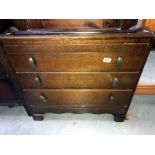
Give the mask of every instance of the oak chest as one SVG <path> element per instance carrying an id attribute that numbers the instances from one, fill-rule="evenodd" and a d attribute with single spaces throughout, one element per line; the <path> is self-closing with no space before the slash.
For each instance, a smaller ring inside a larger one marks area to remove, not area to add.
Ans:
<path id="1" fill-rule="evenodd" d="M 1 45 L 1 51 L 2 55 L 5 59 L 6 65 L 14 82 L 22 100 L 24 101 L 24 106 L 30 116 L 31 114 L 35 120 L 43 119 L 43 113 L 53 112 L 60 113 L 64 112 L 83 113 L 89 112 L 90 113 L 110 113 L 114 115 L 114 121 L 122 121 L 124 120 L 129 107 L 137 84 L 152 44 L 153 37 L 152 33 L 141 32 L 135 33 L 99 33 L 90 31 L 86 33 L 82 29 L 82 32 L 76 33 L 72 32 L 67 34 L 63 32 L 58 34 L 40 35 L 33 34 L 29 35 L 21 34 L 20 35 L 6 34 L 1 35 L 0 39 Z"/>

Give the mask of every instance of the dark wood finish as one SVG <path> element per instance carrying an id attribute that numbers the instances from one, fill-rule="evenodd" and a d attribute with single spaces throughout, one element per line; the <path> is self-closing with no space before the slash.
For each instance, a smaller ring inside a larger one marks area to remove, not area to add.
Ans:
<path id="1" fill-rule="evenodd" d="M 103 19 L 103 27 L 107 28 L 108 26 L 108 28 L 115 27 L 116 27 L 117 20 L 115 19 Z"/>
<path id="2" fill-rule="evenodd" d="M 0 19 L 0 33 L 2 33 L 11 26 L 13 25 L 13 22 L 9 19 Z"/>
<path id="3" fill-rule="evenodd" d="M 35 54 L 33 53 L 41 54 L 54 53 L 79 52 L 95 52 L 114 53 L 125 53 L 123 52 L 132 53 L 132 52 L 134 53 L 136 52 L 141 53 L 146 51 L 148 44 L 146 43 L 128 43 L 124 44 L 120 43 L 112 43 L 98 44 L 53 44 L 52 40 L 51 42 L 51 45 L 5 45 L 4 48 L 7 53 L 12 54 Z"/>
<path id="4" fill-rule="evenodd" d="M 54 55 L 48 54 L 41 55 L 37 54 L 15 54 L 9 55 L 9 59 L 12 65 L 16 72 L 101 72 L 108 71 L 115 72 L 119 71 L 136 72 L 141 68 L 144 58 L 144 52 L 138 52 L 134 51 L 136 52 L 126 53 L 127 52 L 121 53 L 102 53 L 98 52 L 90 53 L 78 53 L 70 54 L 72 53 L 52 54 Z M 123 66 L 118 69 L 116 66 L 116 62 L 118 58 L 120 55 L 123 59 Z M 36 62 L 36 67 L 34 68 L 29 65 L 29 61 L 28 61 L 31 56 Z M 103 60 L 105 58 L 111 58 L 111 63 L 104 63 Z"/>
<path id="5" fill-rule="evenodd" d="M 6 73 L 3 66 L 2 65 L 0 61 L 0 77 L 2 75 L 6 75 Z"/>
<path id="6" fill-rule="evenodd" d="M 130 73 L 124 72 L 126 73 L 114 73 L 94 72 L 79 72 L 75 73 L 71 72 L 58 72 L 60 73 L 54 72 L 50 72 L 52 73 L 19 73 L 18 72 L 17 77 L 21 85 L 24 89 L 43 89 L 62 88 L 70 88 L 68 89 L 83 88 L 95 88 L 116 89 L 132 89 L 134 88 L 139 76 L 138 77 L 138 72 L 134 73 L 135 72 Z M 113 82 L 114 78 L 118 78 L 118 83 L 116 87 L 113 87 Z M 35 79 L 36 77 L 39 78 L 40 82 L 40 84 L 37 84 Z"/>
<path id="7" fill-rule="evenodd" d="M 34 19 L 36 20 L 32 19 L 19 19 L 21 20 L 17 19 L 19 20 L 14 20 L 15 25 L 20 29 L 26 29 L 31 28 L 36 29 L 49 28 L 60 27 L 58 28 L 63 27 L 68 27 L 66 28 L 72 27 L 70 28 L 77 27 L 103 27 L 103 20 L 101 19 L 60 19 L 62 20 L 54 19 Z M 112 23 L 111 21 L 107 21 L 108 23 L 109 24 L 105 23 L 107 25 Z"/>
<path id="8" fill-rule="evenodd" d="M 20 103 L 20 101 L 17 96 L 16 91 L 13 86 L 12 82 L 11 82 L 7 73 L 5 72 L 3 67 L 1 63 L 0 66 L 1 66 L 0 69 L 1 67 L 0 74 L 0 106 L 7 106 L 11 107 L 12 106 L 19 105 Z"/>
<path id="9" fill-rule="evenodd" d="M 16 94 L 10 81 L 8 79 L 6 80 L 0 80 L 0 105 L 8 105 L 8 103 L 9 102 L 16 102 L 17 99 Z M 16 104 L 14 103 L 9 103 L 10 104 Z"/>
<path id="10" fill-rule="evenodd" d="M 122 19 L 121 22 L 121 29 L 129 29 L 131 27 L 136 25 L 138 21 L 137 19 Z"/>
<path id="11" fill-rule="evenodd" d="M 5 57 L 5 53 L 2 47 L 3 46 L 0 46 L 0 58 L 2 64 L 5 69 L 5 70 L 9 76 L 9 79 L 12 84 L 13 88 L 13 91 L 16 95 L 17 101 L 16 99 L 16 104 L 19 104 L 22 105 L 20 104 L 24 105 L 25 109 L 26 110 L 28 115 L 31 115 L 29 108 L 27 105 L 26 103 L 25 105 L 24 98 L 22 91 L 22 90 L 17 80 L 16 79 L 16 78 L 11 66 L 10 67 L 10 62 L 8 60 L 6 55 Z M 7 104 L 3 102 L 1 103 L 8 106 L 8 104 Z M 7 102 L 9 103 L 13 103 L 14 102 Z M 0 45 L 1 45 L 1 42 L 0 40 Z M 14 105 L 16 105 L 14 104 L 12 104 Z"/>
<path id="12" fill-rule="evenodd" d="M 16 91 L 13 86 L 12 82 L 10 81 L 8 73 L 7 74 L 1 62 L 1 58 L 0 61 L 0 106 L 5 106 L 12 107 L 21 103 L 18 101 L 20 101 L 17 97 Z"/>
<path id="13" fill-rule="evenodd" d="M 5 35 L 5 34 L 0 37 L 0 41 L 3 49 L 3 57 L 5 57 L 13 79 L 15 80 L 25 103 L 25 107 L 30 115 L 34 115 L 34 118 L 39 119 L 45 112 L 55 112 L 59 113 L 64 112 L 69 112 L 82 113 L 86 112 L 99 113 L 110 113 L 114 115 L 115 121 L 123 121 L 130 105 L 134 92 L 149 52 L 154 37 L 152 33 L 136 32 L 138 33 L 116 33 L 110 34 L 109 32 L 106 34 L 82 34 L 60 35 Z M 111 81 L 115 75 L 119 76 L 120 82 L 117 87 L 113 88 Z M 38 87 L 35 86 L 32 81 L 36 77 L 37 84 L 41 80 L 43 85 Z M 104 63 L 103 58 L 111 58 L 111 63 Z"/>
<path id="14" fill-rule="evenodd" d="M 25 30 L 29 28 L 29 26 L 26 19 L 25 20 L 19 19 L 15 19 L 13 20 L 12 20 L 14 24 L 17 28 L 21 30 Z"/>
<path id="15" fill-rule="evenodd" d="M 130 43 L 144 43 L 148 44 L 153 36 L 150 39 L 150 36 L 154 34 L 150 33 L 144 33 L 140 32 L 136 33 L 128 33 L 130 34 L 125 33 L 117 34 L 118 33 L 110 34 L 110 31 L 109 33 L 101 34 L 86 34 L 80 35 L 76 34 L 68 35 L 22 35 L 18 36 L 10 35 L 1 35 L 1 37 L 0 41 L 1 41 L 3 45 L 51 45 L 49 46 L 57 44 L 56 45 L 60 44 L 64 45 L 68 44 L 72 46 L 73 45 L 82 44 L 80 45 L 86 44 L 84 45 L 97 44 L 107 44 Z"/>
<path id="16" fill-rule="evenodd" d="M 124 121 L 126 117 L 125 115 L 116 115 L 118 114 L 114 115 L 114 121 L 119 122 L 124 122 Z"/>
<path id="17" fill-rule="evenodd" d="M 42 121 L 44 118 L 42 114 L 33 114 L 32 116 L 35 121 Z"/>
<path id="18" fill-rule="evenodd" d="M 12 83 L 11 82 L 9 78 L 9 76 L 4 69 L 4 66 L 3 68 L 1 61 L 0 64 L 0 106 L 14 106 L 19 104 L 19 99 L 18 101 L 17 95 Z"/>
<path id="19" fill-rule="evenodd" d="M 61 106 L 57 107 L 59 106 L 44 105 L 40 106 L 41 105 L 30 105 L 31 111 L 33 114 L 37 114 L 42 115 L 45 113 L 51 113 L 49 112 L 56 113 L 64 113 L 68 112 L 69 113 L 74 113 L 79 114 L 86 113 L 101 114 L 105 113 L 116 114 L 126 114 L 126 107 L 120 106 L 112 106 L 96 107 L 92 107 L 94 108 L 88 107 L 77 107 L 65 106 Z"/>
<path id="20" fill-rule="evenodd" d="M 42 28 L 60 27 L 72 27 L 70 28 L 75 27 L 102 27 L 103 25 L 103 20 L 101 19 L 77 19 L 79 20 L 75 19 L 63 19 L 59 20 L 55 19 L 51 20 L 45 19 L 47 20 L 40 20 L 41 25 L 39 26 Z M 31 23 L 35 23 L 35 21 L 31 20 Z M 36 27 L 37 29 L 37 24 Z"/>
<path id="21" fill-rule="evenodd" d="M 30 105 L 44 105 L 49 104 L 58 106 L 65 105 L 69 105 L 73 107 L 102 107 L 110 105 L 115 106 L 120 106 L 124 105 L 125 107 L 128 103 L 132 92 L 131 90 L 116 90 L 114 91 L 110 90 L 94 89 L 81 89 L 83 90 L 77 89 L 54 89 L 48 90 L 44 89 L 46 90 L 24 90 L 27 102 Z M 47 98 L 47 102 L 45 102 L 40 99 L 40 95 L 42 95 L 46 97 Z M 114 96 L 115 97 L 115 101 L 111 103 L 109 100 L 110 96 Z"/>
<path id="22" fill-rule="evenodd" d="M 98 28 L 102 27 L 106 28 L 115 27 L 119 27 L 122 29 L 128 29 L 133 26 L 137 24 L 137 20 L 135 19 L 124 19 L 120 20 L 116 19 L 14 19 L 13 21 L 16 27 L 17 27 L 21 30 L 32 29 L 43 29 L 54 28 L 58 28 L 62 27 L 65 28 L 82 27 L 94 27 Z M 120 22 L 119 24 L 118 26 L 118 22 Z"/>

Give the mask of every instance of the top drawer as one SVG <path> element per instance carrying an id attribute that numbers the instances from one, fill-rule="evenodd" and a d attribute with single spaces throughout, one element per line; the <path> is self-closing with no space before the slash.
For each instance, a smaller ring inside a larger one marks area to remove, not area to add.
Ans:
<path id="1" fill-rule="evenodd" d="M 144 58 L 144 52 L 135 52 L 137 51 L 130 53 L 123 52 L 125 53 L 107 53 L 87 52 L 72 54 L 72 53 L 50 54 L 9 54 L 8 57 L 10 61 L 12 66 L 16 72 L 108 72 L 113 71 L 111 72 L 122 71 L 139 71 L 141 68 Z"/>
<path id="2" fill-rule="evenodd" d="M 129 53 L 136 52 L 142 52 L 146 51 L 148 44 L 146 43 L 125 43 L 119 44 L 121 43 L 117 43 L 109 44 L 111 43 L 103 44 L 72 44 L 72 42 L 69 44 L 52 44 L 51 42 L 51 45 L 35 45 L 35 41 L 33 45 L 5 45 L 4 48 L 7 53 L 11 54 L 15 53 L 19 54 L 23 53 L 27 53 L 31 54 L 36 53 L 42 53 L 40 54 L 47 53 L 53 53 L 72 52 L 102 52 L 107 53 L 105 52 L 112 53 L 118 53 L 131 52 Z"/>
<path id="3" fill-rule="evenodd" d="M 120 71 L 139 71 L 143 62 L 145 53 L 148 46 L 148 43 L 116 43 L 110 44 L 112 43 L 102 44 L 61 44 L 41 45 L 35 45 L 36 41 L 31 45 L 5 45 L 4 48 L 8 55 L 8 57 L 12 65 L 16 72 L 85 72 Z M 72 43 L 72 40 L 69 41 Z"/>

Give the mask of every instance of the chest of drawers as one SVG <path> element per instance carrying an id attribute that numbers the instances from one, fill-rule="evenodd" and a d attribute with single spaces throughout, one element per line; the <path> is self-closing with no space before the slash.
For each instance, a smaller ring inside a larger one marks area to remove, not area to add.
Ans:
<path id="1" fill-rule="evenodd" d="M 151 47 L 153 38 L 153 34 L 151 33 L 138 32 L 138 33 L 116 33 L 99 34 L 95 33 L 91 34 L 76 34 L 64 35 L 66 34 L 52 35 L 2 35 L 0 38 L 2 52 L 2 56 L 5 57 L 7 67 L 14 82 L 16 83 L 17 89 L 24 103 L 25 108 L 30 116 L 31 114 L 35 120 L 39 120 L 43 119 L 43 114 L 50 112 L 61 113 L 65 112 L 82 113 L 110 113 L 114 115 L 114 121 L 124 121 L 127 112 L 140 76 Z"/>

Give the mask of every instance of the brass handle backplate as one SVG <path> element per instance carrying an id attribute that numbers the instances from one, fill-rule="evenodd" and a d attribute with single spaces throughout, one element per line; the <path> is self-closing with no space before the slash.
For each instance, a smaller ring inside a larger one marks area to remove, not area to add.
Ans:
<path id="1" fill-rule="evenodd" d="M 123 58 L 122 57 L 118 57 L 116 62 L 116 66 L 118 69 L 121 68 L 121 67 L 123 63 Z"/>
<path id="2" fill-rule="evenodd" d="M 115 103 L 115 99 L 116 100 L 114 96 L 112 95 L 110 96 L 109 97 L 109 103 L 111 104 Z"/>
<path id="3" fill-rule="evenodd" d="M 40 95 L 40 99 L 43 103 L 47 103 L 48 100 L 46 96 L 42 94 Z"/>
<path id="4" fill-rule="evenodd" d="M 36 62 L 34 58 L 30 57 L 28 61 L 29 65 L 34 69 L 36 66 Z"/>
<path id="5" fill-rule="evenodd" d="M 113 88 L 117 87 L 118 83 L 118 81 L 119 81 L 117 77 L 114 77 L 113 81 L 112 82 L 112 86 Z"/>
<path id="6" fill-rule="evenodd" d="M 41 80 L 38 76 L 34 78 L 34 81 L 37 86 L 41 86 L 42 85 L 42 81 Z"/>

